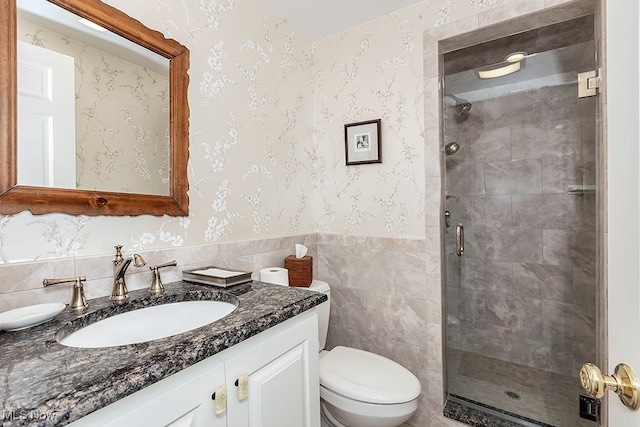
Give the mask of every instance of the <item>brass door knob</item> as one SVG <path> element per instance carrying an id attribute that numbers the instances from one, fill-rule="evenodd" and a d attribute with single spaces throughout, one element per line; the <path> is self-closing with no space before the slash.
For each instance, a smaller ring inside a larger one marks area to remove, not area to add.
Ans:
<path id="1" fill-rule="evenodd" d="M 610 376 L 603 375 L 599 368 L 591 363 L 583 364 L 580 374 L 580 378 L 582 386 L 592 397 L 598 398 L 602 398 L 607 390 L 613 391 L 617 394 L 624 405 L 633 410 L 637 410 L 640 406 L 640 385 L 634 373 L 628 365 L 624 364 L 617 364 L 614 375 Z"/>

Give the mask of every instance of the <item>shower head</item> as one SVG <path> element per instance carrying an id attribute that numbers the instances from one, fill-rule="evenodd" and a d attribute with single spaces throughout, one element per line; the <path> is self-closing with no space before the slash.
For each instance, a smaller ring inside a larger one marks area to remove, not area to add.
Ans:
<path id="1" fill-rule="evenodd" d="M 455 107 L 456 111 L 459 116 L 463 116 L 468 114 L 472 107 L 472 104 L 467 100 L 462 98 L 458 98 L 457 96 L 450 94 L 446 93 L 444 97 L 449 97 L 455 101 L 456 103 Z"/>
<path id="2" fill-rule="evenodd" d="M 458 143 L 454 142 L 449 142 L 451 143 L 446 144 L 444 149 L 445 155 L 450 156 L 454 154 L 459 150 L 460 146 Z"/>

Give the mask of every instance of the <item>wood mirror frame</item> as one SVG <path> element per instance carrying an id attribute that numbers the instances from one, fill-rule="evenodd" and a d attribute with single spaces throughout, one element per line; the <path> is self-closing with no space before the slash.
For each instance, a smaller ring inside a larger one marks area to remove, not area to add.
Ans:
<path id="1" fill-rule="evenodd" d="M 77 215 L 158 215 L 187 216 L 189 207 L 187 170 L 189 137 L 188 132 L 189 109 L 187 100 L 189 57 L 189 50 L 174 40 L 165 38 L 161 33 L 151 29 L 124 13 L 98 0 L 46 0 L 51 3 L 94 22 L 107 29 L 168 59 L 170 63 L 170 196 L 28 186 L 18 185 L 17 178 L 17 0 L 0 0 L 0 37 L 0 214 L 15 214 L 29 209 L 33 214 L 62 213 Z"/>

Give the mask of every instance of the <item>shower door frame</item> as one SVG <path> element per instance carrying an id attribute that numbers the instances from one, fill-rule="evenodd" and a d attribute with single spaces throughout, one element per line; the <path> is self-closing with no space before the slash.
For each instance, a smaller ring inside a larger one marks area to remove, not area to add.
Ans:
<path id="1" fill-rule="evenodd" d="M 547 8 L 529 14 L 513 16 L 514 20 L 499 20 L 494 24 L 478 28 L 465 28 L 465 23 L 447 26 L 443 29 L 437 29 L 425 32 L 425 46 L 432 40 L 437 47 L 438 69 L 438 81 L 443 82 L 443 54 L 483 42 L 540 27 L 543 21 L 545 26 L 594 13 L 597 22 L 600 5 L 600 1 L 576 0 L 563 3 L 556 7 Z M 446 364 L 446 318 L 445 295 L 446 278 L 444 236 L 445 183 L 444 169 L 444 156 L 441 150 L 444 144 L 443 86 L 441 82 L 438 86 L 438 105 L 427 105 L 426 108 L 437 108 L 435 116 L 439 125 L 438 137 L 439 141 L 441 176 L 440 222 L 441 284 L 443 313 L 442 318 L 442 346 L 443 364 Z M 600 274 L 597 284 L 598 303 L 596 319 L 598 355 L 596 363 L 603 365 L 606 358 L 606 298 L 606 270 Z M 598 255 L 597 260 L 600 265 L 603 255 L 606 236 L 604 238 L 600 221 L 597 226 Z M 443 366 L 442 374 L 443 380 L 443 407 L 447 397 L 447 381 L 446 366 Z M 607 425 L 607 398 L 603 402 L 602 425 Z M 600 126 L 597 145 L 604 146 L 606 141 Z M 429 50 L 425 48 L 425 64 L 429 59 Z M 596 32 L 596 42 L 600 41 L 601 33 Z M 596 26 L 596 30 L 602 31 L 602 27 Z M 603 101 L 599 100 L 599 105 L 603 106 Z M 602 205 L 598 205 L 598 209 L 603 209 Z M 602 186 L 601 177 L 598 185 Z"/>

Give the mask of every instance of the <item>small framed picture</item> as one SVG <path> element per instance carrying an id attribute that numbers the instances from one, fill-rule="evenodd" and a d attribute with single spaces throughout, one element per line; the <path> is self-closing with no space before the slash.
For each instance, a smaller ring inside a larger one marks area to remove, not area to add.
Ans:
<path id="1" fill-rule="evenodd" d="M 355 123 L 345 124 L 344 128 L 345 134 L 345 145 L 346 165 L 354 165 L 374 163 L 381 163 L 381 119 L 373 120 Z"/>

